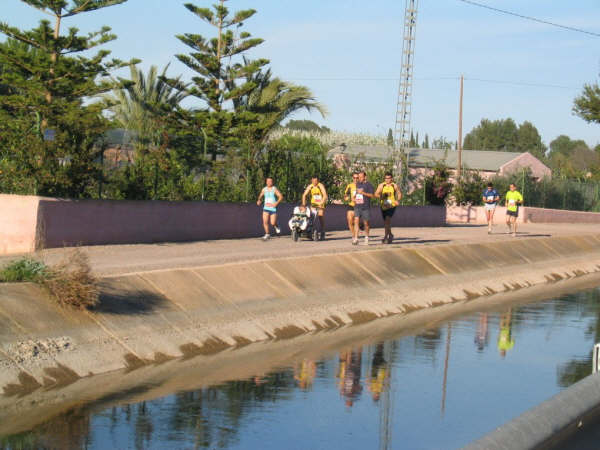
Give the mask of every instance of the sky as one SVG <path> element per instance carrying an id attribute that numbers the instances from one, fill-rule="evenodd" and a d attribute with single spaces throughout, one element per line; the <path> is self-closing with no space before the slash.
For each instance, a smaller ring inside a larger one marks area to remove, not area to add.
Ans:
<path id="1" fill-rule="evenodd" d="M 420 0 L 418 13 L 415 51 L 412 127 L 422 138 L 426 132 L 431 139 L 442 136 L 455 142 L 458 134 L 459 76 L 465 76 L 463 130 L 465 135 L 484 118 L 493 120 L 511 117 L 519 124 L 527 120 L 537 127 L 546 146 L 558 135 L 565 134 L 574 139 L 583 139 L 592 147 L 600 142 L 600 124 L 589 124 L 572 114 L 573 101 L 585 83 L 597 83 L 600 70 L 600 38 L 565 30 L 476 7 L 457 0 Z M 226 5 L 233 11 L 254 7 L 258 13 L 247 21 L 244 29 L 266 41 L 248 56 L 269 58 L 273 74 L 284 80 L 307 86 L 329 111 L 326 119 L 317 114 L 298 113 L 294 118 L 310 119 L 339 131 L 385 134 L 395 123 L 402 44 L 404 0 L 229 0 Z M 87 33 L 108 24 L 119 38 L 105 46 L 119 59 L 140 58 L 142 70 L 156 64 L 160 69 L 170 62 L 169 75 L 190 78 L 193 73 L 173 56 L 189 51 L 174 35 L 192 33 L 213 36 L 214 30 L 183 7 L 185 0 L 129 0 L 124 4 L 67 19 L 64 28 L 74 26 Z M 596 0 L 477 0 L 486 5 L 593 32 L 600 33 L 600 2 Z M 0 20 L 14 26 L 33 28 L 44 15 L 18 0 L 1 0 Z M 208 6 L 215 1 L 190 0 L 198 6 Z"/>

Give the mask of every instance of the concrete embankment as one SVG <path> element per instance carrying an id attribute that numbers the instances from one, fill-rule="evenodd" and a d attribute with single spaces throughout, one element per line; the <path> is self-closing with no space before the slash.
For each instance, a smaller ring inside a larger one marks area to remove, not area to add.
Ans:
<path id="1" fill-rule="evenodd" d="M 365 322 L 381 317 L 406 313 L 418 309 L 524 289 L 532 286 L 578 278 L 600 271 L 600 233 L 576 236 L 520 239 L 498 242 L 370 250 L 358 252 L 276 259 L 172 270 L 161 270 L 106 277 L 101 280 L 101 301 L 96 311 L 84 312 L 67 310 L 54 305 L 37 286 L 29 284 L 5 284 L 0 286 L 0 386 L 5 396 L 24 395 L 39 389 L 67 385 L 87 376 L 126 368 L 130 370 L 179 358 L 188 359 L 246 345 L 252 342 L 285 339 L 316 331 Z"/>

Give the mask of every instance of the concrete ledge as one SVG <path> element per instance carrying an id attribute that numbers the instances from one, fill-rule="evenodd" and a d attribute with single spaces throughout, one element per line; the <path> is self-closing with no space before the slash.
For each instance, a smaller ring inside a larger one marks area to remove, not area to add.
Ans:
<path id="1" fill-rule="evenodd" d="M 588 419 L 599 413 L 600 403 L 600 375 L 596 374 L 585 378 L 550 399 L 531 409 L 477 441 L 465 447 L 466 450 L 513 450 L 543 448 L 553 448 L 573 435 L 581 428 L 588 424 Z"/>

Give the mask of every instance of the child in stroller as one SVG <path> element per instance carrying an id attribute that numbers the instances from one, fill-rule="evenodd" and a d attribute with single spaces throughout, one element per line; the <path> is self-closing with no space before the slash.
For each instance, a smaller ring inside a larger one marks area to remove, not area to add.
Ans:
<path id="1" fill-rule="evenodd" d="M 315 241 L 319 240 L 319 234 L 315 226 L 315 221 L 317 213 L 316 209 L 300 205 L 294 208 L 292 216 L 288 223 L 291 233 L 292 239 L 297 242 L 302 235 Z"/>

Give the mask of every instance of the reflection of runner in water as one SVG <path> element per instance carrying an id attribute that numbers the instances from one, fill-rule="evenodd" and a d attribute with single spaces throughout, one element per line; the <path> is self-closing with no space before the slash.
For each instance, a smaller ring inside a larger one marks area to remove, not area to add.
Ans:
<path id="1" fill-rule="evenodd" d="M 309 390 L 312 386 L 315 377 L 316 371 L 316 365 L 314 361 L 310 360 L 304 359 L 296 369 L 295 372 L 294 379 L 298 381 L 299 388 L 305 390 Z"/>
<path id="2" fill-rule="evenodd" d="M 384 358 L 384 346 L 382 342 L 381 344 L 377 344 L 375 352 L 373 356 L 370 378 L 368 380 L 368 388 L 372 395 L 373 401 L 378 401 L 385 388 L 386 377 L 388 376 L 388 368 L 387 363 Z"/>
<path id="3" fill-rule="evenodd" d="M 500 325 L 500 331 L 498 341 L 498 349 L 502 357 L 506 357 L 506 352 L 514 347 L 515 342 L 512 336 L 512 326 L 511 322 L 512 316 L 512 310 L 509 308 L 507 312 L 501 316 Z"/>
<path id="4" fill-rule="evenodd" d="M 488 313 L 479 313 L 479 321 L 474 341 L 479 351 L 482 351 L 488 342 Z"/>
<path id="5" fill-rule="evenodd" d="M 356 399 L 359 397 L 362 390 L 362 386 L 360 382 L 361 376 L 362 348 L 358 348 L 358 349 L 340 354 L 340 368 L 339 375 L 340 381 L 339 385 L 341 395 L 346 398 L 346 406 L 351 407 Z"/>

